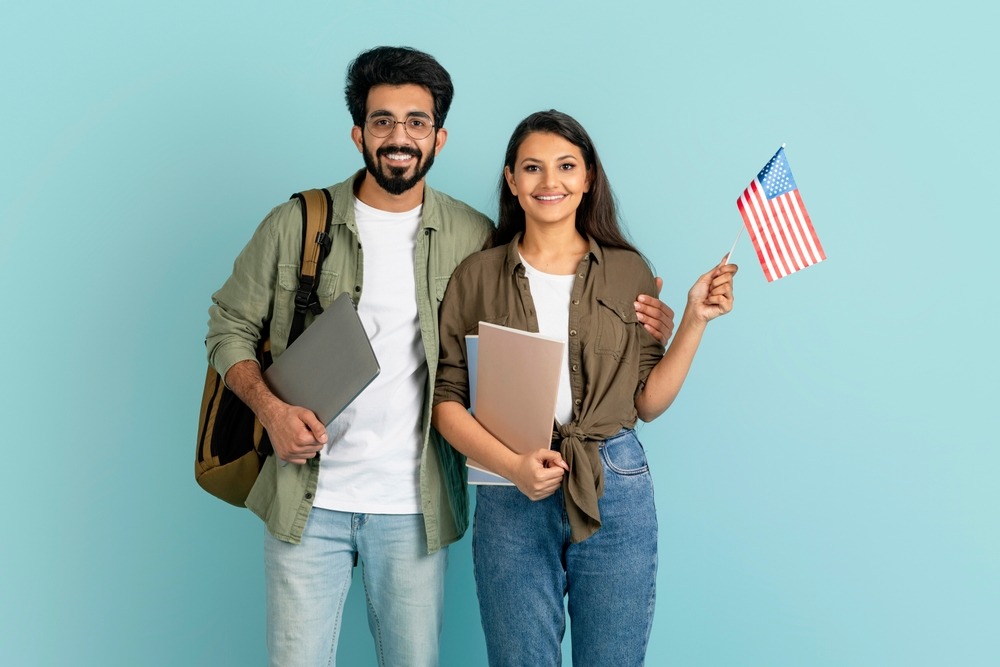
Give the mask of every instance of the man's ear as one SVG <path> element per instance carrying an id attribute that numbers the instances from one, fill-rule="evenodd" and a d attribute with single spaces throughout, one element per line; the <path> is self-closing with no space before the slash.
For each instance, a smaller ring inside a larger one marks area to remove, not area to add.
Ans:
<path id="1" fill-rule="evenodd" d="M 358 126 L 353 126 L 351 133 L 351 138 L 353 142 L 356 146 L 359 152 L 363 152 L 363 129 Z"/>
<path id="2" fill-rule="evenodd" d="M 444 128 L 441 128 L 436 131 L 435 138 L 435 157 L 439 154 L 443 148 L 447 140 L 448 131 Z"/>

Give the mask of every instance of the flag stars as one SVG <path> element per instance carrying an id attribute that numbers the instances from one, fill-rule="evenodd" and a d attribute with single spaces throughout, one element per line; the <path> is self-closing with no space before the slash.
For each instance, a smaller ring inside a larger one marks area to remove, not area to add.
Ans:
<path id="1" fill-rule="evenodd" d="M 758 175 L 758 179 L 763 187 L 766 194 L 769 199 L 793 190 L 796 186 L 787 165 L 783 152 L 779 151 L 765 166 Z"/>

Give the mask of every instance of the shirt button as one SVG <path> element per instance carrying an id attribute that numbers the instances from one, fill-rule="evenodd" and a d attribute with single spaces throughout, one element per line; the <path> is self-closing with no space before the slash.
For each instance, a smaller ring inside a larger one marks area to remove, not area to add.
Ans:
<path id="1" fill-rule="evenodd" d="M 305 495 L 305 499 L 307 500 L 311 500 L 313 498 L 313 494 L 311 492 L 307 492 Z"/>
<path id="2" fill-rule="evenodd" d="M 576 336 L 577 332 L 575 329 L 574 330 L 570 330 L 569 335 L 572 336 Z"/>
<path id="3" fill-rule="evenodd" d="M 574 364 L 573 364 L 571 368 L 573 372 L 577 372 L 578 370 L 578 365 Z"/>
<path id="4" fill-rule="evenodd" d="M 575 401 L 574 399 L 574 404 L 577 406 L 581 405 L 582 402 L 581 399 L 576 399 Z"/>
<path id="5" fill-rule="evenodd" d="M 579 305 L 580 301 L 578 300 L 573 300 L 572 303 L 574 305 Z"/>
<path id="6" fill-rule="evenodd" d="M 356 285 L 354 290 L 357 294 L 358 293 L 361 291 L 361 287 L 360 285 Z"/>

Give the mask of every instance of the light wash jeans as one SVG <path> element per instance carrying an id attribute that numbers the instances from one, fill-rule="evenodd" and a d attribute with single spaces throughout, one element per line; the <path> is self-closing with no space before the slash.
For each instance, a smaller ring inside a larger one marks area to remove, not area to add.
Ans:
<path id="1" fill-rule="evenodd" d="M 630 667 L 644 664 L 654 608 L 657 559 L 657 529 L 652 484 L 644 451 L 633 431 L 626 429 L 601 444 L 606 489 L 599 503 L 602 526 L 593 537 L 572 545 L 561 491 L 542 501 L 532 502 L 515 487 L 478 486 L 473 541 L 475 575 L 490 667 L 558 667 L 561 663 L 561 644 L 565 630 L 564 599 L 567 594 L 572 633 L 572 658 L 575 667 Z"/>
<path id="2" fill-rule="evenodd" d="M 312 508 L 300 545 L 285 543 L 265 533 L 265 562 L 267 597 L 267 640 L 271 667 L 313 667 L 336 664 L 336 652 L 345 600 L 350 586 L 356 553 L 361 557 L 369 623 L 380 667 L 437 667 L 443 607 L 447 549 L 428 555 L 422 514 L 406 515 L 357 514 Z"/>

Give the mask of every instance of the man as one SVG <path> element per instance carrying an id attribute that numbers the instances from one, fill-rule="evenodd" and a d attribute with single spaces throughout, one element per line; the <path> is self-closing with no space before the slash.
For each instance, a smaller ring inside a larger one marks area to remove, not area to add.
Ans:
<path id="1" fill-rule="evenodd" d="M 297 200 L 272 209 L 234 264 L 233 274 L 213 297 L 207 342 L 209 359 L 235 393 L 254 411 L 268 433 L 276 455 L 268 458 L 246 504 L 266 522 L 267 643 L 272 666 L 334 664 L 343 606 L 357 559 L 361 559 L 371 630 L 381 666 L 437 665 L 447 545 L 461 538 L 469 522 L 462 458 L 430 428 L 431 402 L 438 356 L 438 308 L 451 272 L 467 255 L 482 248 L 493 230 L 489 220 L 468 206 L 424 185 L 425 176 L 448 138 L 443 125 L 454 93 L 450 76 L 432 56 L 409 48 L 379 47 L 363 53 L 349 66 L 345 93 L 354 124 L 350 135 L 364 159 L 365 169 L 329 189 L 333 201 L 332 246 L 319 279 L 318 296 L 323 307 L 341 292 L 351 293 L 381 366 L 380 376 L 327 428 L 308 409 L 283 403 L 264 384 L 253 351 L 266 321 L 270 323 L 273 356 L 283 353 L 293 311 L 301 244 L 301 214 Z M 664 342 L 670 335 L 673 314 L 654 297 L 638 308 L 641 320 Z"/>

